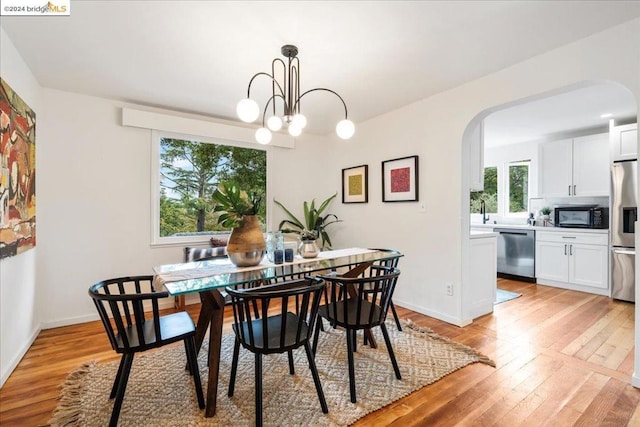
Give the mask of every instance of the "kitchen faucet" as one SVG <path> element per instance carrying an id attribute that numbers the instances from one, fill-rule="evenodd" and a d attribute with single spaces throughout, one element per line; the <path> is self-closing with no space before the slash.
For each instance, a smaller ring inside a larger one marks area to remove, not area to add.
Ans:
<path id="1" fill-rule="evenodd" d="M 487 215 L 486 214 L 486 210 L 485 201 L 483 200 L 481 200 L 480 205 L 480 212 L 482 216 L 482 223 L 485 224 L 489 221 L 490 217 Z"/>

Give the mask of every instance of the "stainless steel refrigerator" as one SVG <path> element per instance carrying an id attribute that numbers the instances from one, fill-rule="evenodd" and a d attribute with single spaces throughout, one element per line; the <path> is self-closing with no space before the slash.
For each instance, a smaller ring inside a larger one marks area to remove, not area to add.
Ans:
<path id="1" fill-rule="evenodd" d="M 611 249 L 612 254 L 611 273 L 612 297 L 616 299 L 635 302 L 635 223 L 637 219 L 637 160 L 614 162 L 612 166 L 612 174 Z"/>

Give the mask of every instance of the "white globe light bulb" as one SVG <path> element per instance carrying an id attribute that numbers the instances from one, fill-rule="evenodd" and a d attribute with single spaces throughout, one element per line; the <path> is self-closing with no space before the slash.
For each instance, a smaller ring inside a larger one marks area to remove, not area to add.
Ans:
<path id="1" fill-rule="evenodd" d="M 301 128 L 299 129 L 304 129 L 307 124 L 307 120 L 305 116 L 304 115 L 299 113 L 299 114 L 294 115 L 294 116 L 291 123 L 295 126 Z"/>
<path id="2" fill-rule="evenodd" d="M 271 133 L 267 128 L 261 127 L 257 131 L 256 130 L 255 137 L 258 143 L 265 145 L 270 143 L 272 138 L 272 134 Z"/>
<path id="3" fill-rule="evenodd" d="M 282 127 L 283 123 L 281 118 L 277 116 L 271 116 L 267 121 L 267 127 L 272 131 L 279 131 Z"/>
<path id="4" fill-rule="evenodd" d="M 346 119 L 339 122 L 336 127 L 336 132 L 338 136 L 342 139 L 350 139 L 354 135 L 355 131 L 355 127 L 353 123 L 349 120 Z"/>
<path id="5" fill-rule="evenodd" d="M 302 132 L 302 128 L 295 126 L 293 123 L 289 125 L 288 130 L 288 131 L 290 135 L 295 137 L 300 135 Z"/>
<path id="6" fill-rule="evenodd" d="M 259 117 L 260 111 L 258 104 L 252 99 L 247 98 L 240 101 L 237 105 L 236 111 L 239 118 L 244 122 L 250 123 L 255 121 Z"/>

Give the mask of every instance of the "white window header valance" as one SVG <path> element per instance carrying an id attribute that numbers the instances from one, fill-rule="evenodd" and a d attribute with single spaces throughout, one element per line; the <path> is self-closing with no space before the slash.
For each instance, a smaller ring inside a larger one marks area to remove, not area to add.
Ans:
<path id="1" fill-rule="evenodd" d="M 122 125 L 126 126 L 173 132 L 185 134 L 204 136 L 223 140 L 234 141 L 240 141 L 258 145 L 254 137 L 255 129 L 203 120 L 181 117 L 168 114 L 139 110 L 127 107 L 122 108 Z M 295 145 L 294 138 L 289 135 L 274 133 L 272 141 L 269 145 L 286 148 L 294 148 Z"/>

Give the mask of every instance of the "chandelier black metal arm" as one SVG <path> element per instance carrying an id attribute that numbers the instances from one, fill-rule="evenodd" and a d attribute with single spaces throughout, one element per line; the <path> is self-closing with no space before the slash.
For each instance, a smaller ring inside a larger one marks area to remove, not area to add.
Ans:
<path id="1" fill-rule="evenodd" d="M 273 101 L 274 107 L 274 115 L 275 113 L 275 103 L 274 99 L 277 98 L 282 98 L 284 103 L 286 104 L 286 101 L 283 95 L 277 94 L 273 94 L 266 103 L 263 112 L 262 121 L 262 125 L 264 128 L 265 122 L 266 113 L 270 103 Z"/>
<path id="2" fill-rule="evenodd" d="M 265 72 L 259 72 L 254 75 L 251 79 L 248 86 L 247 93 L 247 98 L 250 98 L 250 92 L 252 83 L 256 77 L 261 76 L 259 75 L 264 75 L 268 77 L 272 80 L 272 83 L 275 83 L 280 91 L 281 95 L 280 95 L 286 103 L 284 92 L 282 88 L 277 80 L 274 76 L 269 74 Z M 277 95 L 273 94 L 272 98 Z"/>
<path id="3" fill-rule="evenodd" d="M 301 99 L 311 92 L 321 91 L 328 92 L 336 96 L 342 104 L 344 109 L 344 120 L 339 121 L 336 126 L 336 132 L 341 139 L 350 139 L 355 130 L 354 124 L 348 118 L 348 111 L 346 103 L 342 97 L 335 91 L 324 87 L 316 88 L 301 92 L 300 87 L 301 70 L 297 47 L 293 45 L 285 45 L 280 49 L 283 55 L 289 61 L 278 58 L 272 59 L 271 74 L 264 72 L 258 72 L 251 77 L 247 90 L 247 98 L 240 101 L 237 107 L 237 113 L 241 120 L 247 123 L 254 122 L 262 112 L 262 127 L 256 131 L 256 138 L 260 143 L 267 144 L 272 138 L 270 130 L 277 131 L 282 127 L 283 121 L 287 123 L 289 133 L 293 136 L 298 136 L 307 123 L 307 119 L 301 112 Z M 272 92 L 262 111 L 255 100 L 252 100 L 250 95 L 253 82 L 259 76 L 266 76 L 271 80 Z M 276 114 L 279 108 L 276 104 L 278 98 L 282 99 L 283 105 L 283 115 Z M 267 113 L 271 105 L 273 116 L 266 120 Z M 265 126 L 266 121 L 268 125 L 268 130 Z"/>
<path id="4" fill-rule="evenodd" d="M 331 93 L 335 95 L 339 98 L 343 105 L 345 113 L 345 119 L 348 119 L 348 113 L 346 104 L 342 97 L 336 92 L 330 89 L 324 88 L 315 88 L 306 91 L 298 97 L 297 101 L 294 105 L 293 109 L 299 108 L 299 103 L 301 98 L 307 94 L 311 92 L 318 91 L 326 91 Z"/>

